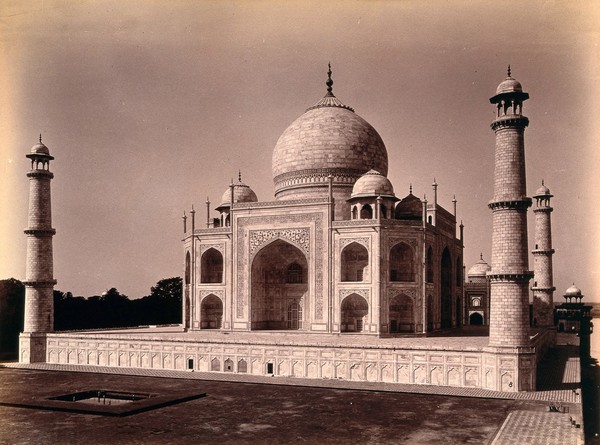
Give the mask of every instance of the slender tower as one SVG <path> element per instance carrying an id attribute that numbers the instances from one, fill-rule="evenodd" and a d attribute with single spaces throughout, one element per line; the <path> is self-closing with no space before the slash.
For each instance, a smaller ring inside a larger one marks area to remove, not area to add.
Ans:
<path id="1" fill-rule="evenodd" d="M 530 121 L 522 113 L 522 103 L 529 98 L 528 93 L 523 92 L 521 84 L 512 77 L 509 65 L 507 77 L 498 87 L 495 95 L 489 101 L 497 106 L 497 115 L 491 126 L 496 136 L 495 153 L 494 196 L 488 207 L 493 211 L 493 225 L 491 270 L 488 274 L 490 281 L 490 326 L 489 347 L 498 355 L 493 375 L 486 376 L 486 384 L 489 388 L 507 391 L 531 390 L 533 385 L 532 365 L 529 361 L 524 365 L 519 354 L 530 352 L 529 321 L 529 282 L 533 275 L 528 266 L 527 210 L 531 205 L 531 199 L 526 196 L 526 185 L 524 143 L 524 131 Z M 511 357 L 501 356 L 509 353 Z"/>
<path id="2" fill-rule="evenodd" d="M 550 205 L 550 200 L 553 196 L 542 180 L 542 185 L 536 192 L 534 196 L 535 202 L 535 207 L 533 211 L 535 216 L 535 247 L 532 251 L 534 259 L 534 286 L 532 287 L 533 295 L 533 320 L 534 326 L 547 327 L 553 327 L 553 293 L 555 289 L 553 285 L 553 268 L 552 257 L 555 251 L 552 247 L 551 228 L 551 213 L 553 209 Z"/>
<path id="3" fill-rule="evenodd" d="M 51 180 L 54 175 L 49 169 L 50 161 L 54 159 L 50 154 L 49 150 L 43 143 L 40 135 L 39 143 L 33 146 L 30 153 L 25 156 L 31 160 L 31 170 L 27 173 L 30 183 L 29 208 L 28 215 L 28 227 L 25 231 L 27 238 L 27 253 L 25 289 L 25 308 L 24 331 L 20 337 L 20 361 L 24 363 L 41 362 L 46 361 L 46 341 L 45 334 L 53 331 L 54 318 L 53 297 L 53 291 L 56 281 L 53 277 L 53 259 L 52 238 L 56 231 L 52 228 L 51 211 Z"/>

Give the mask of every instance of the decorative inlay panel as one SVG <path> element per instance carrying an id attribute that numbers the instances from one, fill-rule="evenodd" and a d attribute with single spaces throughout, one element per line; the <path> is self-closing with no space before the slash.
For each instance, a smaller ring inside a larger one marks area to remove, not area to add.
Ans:
<path id="1" fill-rule="evenodd" d="M 201 290 L 200 293 L 200 300 L 201 300 L 205 297 L 212 294 L 220 298 L 223 303 L 224 301 L 224 291 L 222 290 Z"/>
<path id="2" fill-rule="evenodd" d="M 340 303 L 346 296 L 353 294 L 357 294 L 363 297 L 368 301 L 369 301 L 370 294 L 370 290 L 368 289 L 360 289 L 353 288 L 351 289 L 340 289 L 339 292 L 339 299 Z"/>
<path id="3" fill-rule="evenodd" d="M 370 238 L 344 238 L 339 240 L 339 249 L 341 250 L 346 246 L 351 243 L 355 242 L 364 246 L 368 251 L 370 250 L 369 239 Z"/>
<path id="4" fill-rule="evenodd" d="M 396 237 L 392 237 L 388 238 L 388 245 L 390 248 L 401 242 L 406 244 L 410 246 L 414 249 L 415 249 L 417 245 L 417 241 L 415 239 L 411 239 Z"/>
<path id="5" fill-rule="evenodd" d="M 218 243 L 220 244 L 201 244 L 200 247 L 200 255 L 201 255 L 206 251 L 212 248 L 213 248 L 218 251 L 222 254 L 224 254 L 224 248 L 225 250 L 224 244 Z"/>
<path id="6" fill-rule="evenodd" d="M 390 300 L 397 295 L 402 294 L 409 296 L 411 299 L 415 300 L 416 298 L 416 292 L 414 289 L 398 288 L 388 288 L 388 301 L 392 301 Z"/>
<path id="7" fill-rule="evenodd" d="M 249 233 L 249 252 L 252 260 L 255 253 L 263 246 L 272 240 L 277 239 L 283 239 L 293 244 L 298 247 L 308 256 L 310 255 L 310 230 L 307 228 L 289 228 L 291 229 L 271 230 L 251 230 Z"/>

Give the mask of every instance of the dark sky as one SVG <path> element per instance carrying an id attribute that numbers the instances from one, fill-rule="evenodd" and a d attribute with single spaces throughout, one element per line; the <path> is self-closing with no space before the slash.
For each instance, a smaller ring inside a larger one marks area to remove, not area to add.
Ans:
<path id="1" fill-rule="evenodd" d="M 574 281 L 590 299 L 600 300 L 600 212 L 597 205 L 600 134 L 599 130 L 600 8 L 592 1 L 453 1 L 243 2 L 178 0 L 164 1 L 1 1 L 0 6 L 0 210 L 0 278 L 24 278 L 28 188 L 26 154 L 41 133 L 53 156 L 53 212 L 56 288 L 88 297 L 114 287 L 133 298 L 145 295 L 160 278 L 182 275 L 182 213 L 195 205 L 199 221 L 204 221 L 207 195 L 215 208 L 237 170 L 263 201 L 273 200 L 271 155 L 278 138 L 288 125 L 325 94 L 327 63 L 332 62 L 335 95 L 375 127 L 387 145 L 390 164 L 389 176 L 399 197 L 405 196 L 412 183 L 415 195 L 431 197 L 433 177 L 439 184 L 439 202 L 450 210 L 456 193 L 458 216 L 465 223 L 465 262 L 468 269 L 482 254 L 489 262 L 491 247 L 491 212 L 486 206 L 492 196 L 494 135 L 489 126 L 495 115 L 489 99 L 506 75 L 507 64 L 531 97 L 523 108 L 531 123 L 526 132 L 527 184 L 531 196 L 544 179 L 552 194 L 556 300 Z"/>

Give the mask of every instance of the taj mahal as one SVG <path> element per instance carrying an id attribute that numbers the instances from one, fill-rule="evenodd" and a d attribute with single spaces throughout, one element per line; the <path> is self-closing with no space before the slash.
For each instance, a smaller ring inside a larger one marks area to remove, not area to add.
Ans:
<path id="1" fill-rule="evenodd" d="M 29 224 L 28 228 L 25 329 L 20 338 L 19 355 L 22 363 L 40 362 L 293 377 L 469 387 L 511 392 L 536 390 L 536 365 L 556 339 L 552 316 L 553 294 L 550 190 L 544 184 L 530 199 L 526 193 L 524 132 L 529 122 L 522 109 L 529 96 L 509 71 L 490 100 L 497 114 L 490 126 L 495 135 L 494 176 L 494 194 L 488 205 L 493 223 L 491 264 L 482 260 L 464 274 L 462 221 L 458 224 L 456 198 L 450 210 L 438 204 L 436 180 L 428 193 L 398 192 L 388 178 L 388 150 L 375 128 L 334 95 L 331 66 L 328 73 L 326 94 L 284 130 L 271 153 L 274 199 L 260 200 L 239 174 L 217 203 L 206 202 L 206 219 L 197 217 L 195 209 L 183 216 L 183 322 L 181 328 L 147 328 L 103 331 L 53 332 L 52 292 L 54 288 L 50 191 L 50 151 L 40 140 L 26 157 L 31 158 Z M 527 213 L 533 203 L 536 229 L 533 272 L 528 265 Z M 489 324 L 489 336 L 463 337 L 451 334 L 459 327 L 471 324 Z M 529 315 L 529 291 L 534 295 L 532 324 Z"/>

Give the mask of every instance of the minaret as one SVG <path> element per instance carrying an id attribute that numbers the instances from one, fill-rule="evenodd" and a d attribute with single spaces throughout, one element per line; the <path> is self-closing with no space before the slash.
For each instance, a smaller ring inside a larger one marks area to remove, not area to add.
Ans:
<path id="1" fill-rule="evenodd" d="M 535 247 L 532 251 L 534 259 L 534 286 L 532 287 L 533 295 L 533 312 L 534 326 L 546 327 L 550 327 L 554 325 L 553 314 L 553 293 L 555 289 L 553 285 L 553 270 L 552 257 L 555 251 L 552 247 L 551 228 L 551 213 L 553 209 L 550 205 L 550 200 L 553 196 L 542 180 L 542 185 L 536 192 L 534 196 L 535 202 L 535 207 L 533 211 L 535 216 Z"/>
<path id="2" fill-rule="evenodd" d="M 535 377 L 535 362 L 528 356 L 525 370 L 520 353 L 531 353 L 529 331 L 529 281 L 533 277 L 528 265 L 527 210 L 531 205 L 531 199 L 526 196 L 525 156 L 524 151 L 524 131 L 530 121 L 522 113 L 522 103 L 529 98 L 528 93 L 523 92 L 521 84 L 512 77 L 509 65 L 507 77 L 498 87 L 495 95 L 489 101 L 497 107 L 497 116 L 490 126 L 496 135 L 494 183 L 494 196 L 488 207 L 493 211 L 493 225 L 491 270 L 488 274 L 491 289 L 489 346 L 497 355 L 494 376 L 486 377 L 486 387 L 506 391 L 532 390 Z M 511 354 L 510 362 L 513 366 L 507 367 L 508 360 L 500 354 Z"/>
<path id="3" fill-rule="evenodd" d="M 53 297 L 53 291 L 56 281 L 53 276 L 53 257 L 52 238 L 56 231 L 52 228 L 51 207 L 51 191 L 50 182 L 54 175 L 49 169 L 50 161 L 54 159 L 50 154 L 48 149 L 43 143 L 40 135 L 39 143 L 32 147 L 31 152 L 25 156 L 31 160 L 31 170 L 27 173 L 30 183 L 28 227 L 25 231 L 27 238 L 27 254 L 25 287 L 25 309 L 24 330 L 20 338 L 20 361 L 25 363 L 40 362 L 46 361 L 46 343 L 45 334 L 53 331 L 54 318 Z"/>

